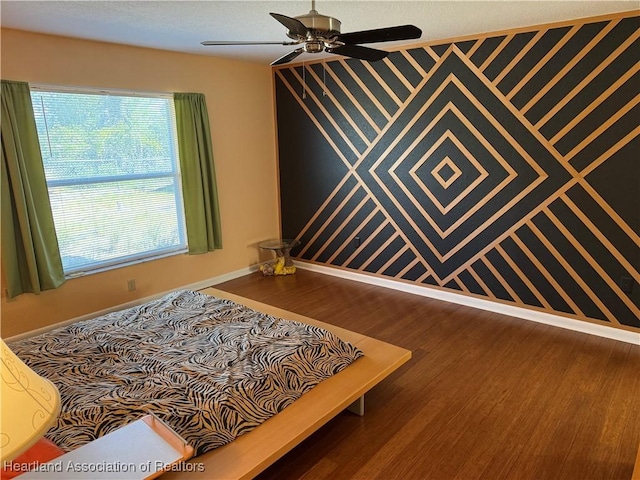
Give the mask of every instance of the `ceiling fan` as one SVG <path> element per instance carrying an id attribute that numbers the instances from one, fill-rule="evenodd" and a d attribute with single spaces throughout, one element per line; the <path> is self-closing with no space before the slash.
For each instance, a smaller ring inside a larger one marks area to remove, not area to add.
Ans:
<path id="1" fill-rule="evenodd" d="M 280 65 L 291 61 L 303 53 L 319 53 L 324 51 L 372 62 L 380 60 L 387 56 L 388 52 L 359 45 L 362 44 L 413 39 L 421 38 L 422 30 L 413 25 L 406 25 L 346 33 L 342 34 L 340 30 L 341 22 L 334 18 L 320 14 L 315 9 L 315 0 L 312 0 L 311 10 L 307 14 L 294 17 L 288 17 L 282 14 L 272 13 L 269 14 L 287 28 L 287 35 L 292 41 L 279 42 L 269 41 L 205 41 L 200 44 L 207 46 L 252 45 L 302 45 L 271 63 L 271 65 Z"/>

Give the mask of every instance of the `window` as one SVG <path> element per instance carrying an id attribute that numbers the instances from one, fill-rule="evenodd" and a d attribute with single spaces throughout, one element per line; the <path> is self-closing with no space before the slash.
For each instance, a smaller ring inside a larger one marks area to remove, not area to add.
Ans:
<path id="1" fill-rule="evenodd" d="M 171 95 L 140 94 L 91 90 L 68 90 L 32 85 L 31 95 L 52 209 L 65 275 L 71 275 L 185 251 L 186 243 L 173 100 Z"/>

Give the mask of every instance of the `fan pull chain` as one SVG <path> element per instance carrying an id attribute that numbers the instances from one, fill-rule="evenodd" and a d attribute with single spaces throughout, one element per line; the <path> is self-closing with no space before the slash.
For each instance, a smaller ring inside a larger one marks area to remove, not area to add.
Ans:
<path id="1" fill-rule="evenodd" d="M 306 99 L 306 68 L 304 63 L 303 61 L 302 67 L 303 85 L 303 89 L 302 98 L 305 99 Z"/>
<path id="2" fill-rule="evenodd" d="M 325 96 L 327 95 L 326 90 L 326 64 L 324 60 L 323 63 L 323 93 L 322 91 L 323 96 Z"/>

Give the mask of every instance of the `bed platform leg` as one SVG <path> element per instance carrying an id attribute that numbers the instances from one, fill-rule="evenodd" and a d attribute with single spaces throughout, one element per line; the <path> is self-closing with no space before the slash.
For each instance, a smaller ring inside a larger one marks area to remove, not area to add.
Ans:
<path id="1" fill-rule="evenodd" d="M 360 396 L 357 400 L 347 407 L 347 410 L 359 416 L 364 416 L 365 410 L 364 395 Z"/>

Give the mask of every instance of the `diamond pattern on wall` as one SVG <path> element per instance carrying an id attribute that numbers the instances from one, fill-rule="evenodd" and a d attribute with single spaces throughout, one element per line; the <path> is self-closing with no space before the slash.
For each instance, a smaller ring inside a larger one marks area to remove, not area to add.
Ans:
<path id="1" fill-rule="evenodd" d="M 431 172 L 431 174 L 445 190 L 462 175 L 462 172 L 448 156 L 445 157 Z M 414 173 L 412 169 L 409 173 Z M 424 192 L 427 192 L 426 188 Z"/>
<path id="2" fill-rule="evenodd" d="M 276 69 L 275 73 L 279 131 L 283 234 L 301 239 L 298 258 L 412 282 L 431 285 L 582 320 L 640 329 L 640 212 L 626 201 L 640 186 L 639 140 L 640 136 L 639 17 L 621 13 L 607 20 L 494 36 L 392 52 L 381 64 L 365 64 L 352 58 Z M 328 195 L 312 171 L 345 171 Z M 623 291 L 620 282 L 629 277 L 636 284 L 631 292 Z M 302 205 L 319 205 L 312 215 L 305 214 Z M 302 157 L 310 175 L 299 165 Z M 287 186 L 295 184 L 306 185 L 294 190 Z"/>
<path id="3" fill-rule="evenodd" d="M 409 170 L 410 177 L 436 207 L 442 215 L 446 215 L 449 211 L 463 200 L 490 175 L 483 166 L 451 132 L 447 130 L 433 145 Z M 390 172 L 400 186 L 410 180 L 401 181 L 395 173 L 395 165 Z M 414 201 L 418 202 L 409 189 L 408 193 Z"/>

